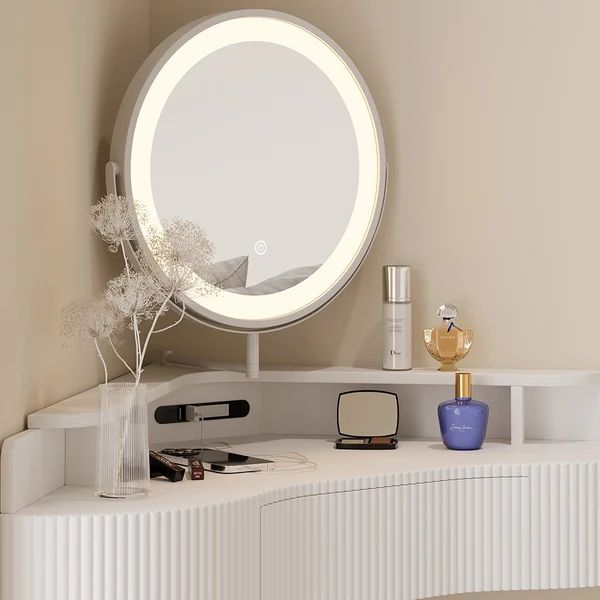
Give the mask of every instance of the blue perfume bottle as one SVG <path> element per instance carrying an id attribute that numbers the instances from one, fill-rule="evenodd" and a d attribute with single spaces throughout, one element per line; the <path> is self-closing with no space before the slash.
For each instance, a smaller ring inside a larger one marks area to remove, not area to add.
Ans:
<path id="1" fill-rule="evenodd" d="M 455 399 L 441 403 L 438 407 L 438 416 L 441 434 L 444 445 L 448 448 L 454 450 L 476 450 L 482 447 L 486 434 L 489 412 L 488 404 L 472 399 L 471 394 L 471 374 L 459 372 L 456 376 L 455 385 Z"/>

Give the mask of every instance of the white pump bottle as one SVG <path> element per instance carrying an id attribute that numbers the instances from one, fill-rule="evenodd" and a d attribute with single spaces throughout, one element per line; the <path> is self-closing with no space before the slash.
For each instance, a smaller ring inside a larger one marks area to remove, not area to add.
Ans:
<path id="1" fill-rule="evenodd" d="M 383 369 L 392 370 L 410 370 L 412 366 L 412 313 L 411 290 L 411 267 L 404 265 L 388 265 L 383 267 L 384 296 L 383 301 Z"/>

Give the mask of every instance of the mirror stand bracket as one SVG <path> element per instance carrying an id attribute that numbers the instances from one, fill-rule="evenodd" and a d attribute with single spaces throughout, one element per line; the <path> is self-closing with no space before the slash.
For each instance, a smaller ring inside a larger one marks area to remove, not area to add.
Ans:
<path id="1" fill-rule="evenodd" d="M 259 377 L 259 333 L 255 332 L 246 333 L 246 361 L 245 365 L 237 363 L 230 363 L 218 361 L 205 361 L 192 358 L 187 358 L 180 360 L 173 360 L 175 352 L 172 350 L 164 350 L 161 354 L 161 366 L 167 366 L 194 369 L 205 369 L 215 371 L 228 371 L 245 373 L 248 379 L 255 379 Z"/>
<path id="2" fill-rule="evenodd" d="M 255 332 L 246 333 L 246 374 L 248 378 L 259 378 L 259 333 Z"/>
<path id="3" fill-rule="evenodd" d="M 120 172 L 119 166 L 116 162 L 108 161 L 105 167 L 105 179 L 107 194 L 118 194 L 117 181 L 117 177 Z"/>

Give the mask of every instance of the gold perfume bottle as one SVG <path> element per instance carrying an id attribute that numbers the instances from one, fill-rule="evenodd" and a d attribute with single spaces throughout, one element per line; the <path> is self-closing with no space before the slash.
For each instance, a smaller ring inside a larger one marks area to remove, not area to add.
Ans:
<path id="1" fill-rule="evenodd" d="M 454 322 L 458 312 L 456 307 L 451 304 L 445 304 L 439 307 L 437 315 L 442 318 L 442 325 L 436 329 L 424 329 L 424 339 L 427 350 L 432 357 L 441 363 L 439 370 L 444 371 L 456 371 L 456 361 L 460 360 L 467 355 L 471 347 L 473 336 L 473 331 L 459 328 Z"/>

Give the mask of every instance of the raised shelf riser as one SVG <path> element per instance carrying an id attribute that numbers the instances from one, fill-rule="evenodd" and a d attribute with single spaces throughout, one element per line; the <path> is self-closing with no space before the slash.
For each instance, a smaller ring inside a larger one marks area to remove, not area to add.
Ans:
<path id="1" fill-rule="evenodd" d="M 262 371 L 259 378 L 255 380 L 247 379 L 243 374 L 234 372 L 195 372 L 185 369 L 150 365 L 145 370 L 144 377 L 148 387 L 149 402 L 191 386 L 216 384 L 227 385 L 241 384 L 260 388 L 275 384 L 297 384 L 400 387 L 405 385 L 418 386 L 445 387 L 451 393 L 454 377 L 454 373 L 444 373 L 431 369 L 415 369 L 403 372 L 350 368 L 303 369 Z M 535 388 L 554 389 L 559 388 L 593 387 L 600 388 L 600 372 L 590 371 L 552 371 L 469 369 L 473 374 L 474 387 Z M 98 389 L 92 389 L 29 415 L 28 428 L 70 428 L 96 426 L 98 419 Z"/>
<path id="2" fill-rule="evenodd" d="M 337 434 L 336 405 L 339 393 L 361 387 L 345 384 L 295 384 L 270 384 L 259 387 L 237 385 L 198 385 L 176 392 L 150 404 L 150 417 L 157 404 L 165 402 L 177 403 L 181 401 L 207 402 L 237 398 L 245 398 L 250 402 L 251 410 L 248 418 L 234 421 L 213 421 L 205 423 L 205 436 L 215 439 L 224 436 L 267 433 L 329 435 Z M 524 427 L 525 438 L 536 440 L 600 440 L 600 417 L 598 391 L 594 388 L 582 387 L 561 389 L 534 388 L 523 390 L 527 393 Z M 437 404 L 452 397 L 453 387 L 409 385 L 389 386 L 368 386 L 372 389 L 391 390 L 398 394 L 400 405 L 399 435 L 404 438 L 438 438 Z M 490 404 L 489 438 L 509 440 L 511 436 L 511 389 L 504 387 L 474 387 L 474 396 Z M 199 424 L 158 425 L 150 419 L 150 436 L 153 441 L 191 440 L 199 436 Z"/>
<path id="3" fill-rule="evenodd" d="M 187 387 L 153 402 L 149 407 L 150 441 L 159 448 L 179 442 L 199 440 L 201 435 L 200 423 L 189 423 L 161 425 L 153 420 L 152 415 L 159 404 L 168 403 L 214 401 L 244 398 L 250 403 L 250 413 L 247 418 L 205 422 L 204 434 L 207 439 L 228 440 L 240 436 L 267 434 L 328 436 L 333 439 L 337 435 L 336 406 L 338 394 L 353 388 L 345 385 L 308 385 L 268 384 L 261 389 L 240 383 L 233 385 L 218 384 Z M 529 411 L 524 430 L 527 440 L 600 439 L 600 415 L 597 410 L 596 391 L 580 388 L 573 390 L 554 391 L 556 397 L 548 398 L 546 389 L 527 390 Z M 396 391 L 399 396 L 401 415 L 398 435 L 402 439 L 426 439 L 439 440 L 439 429 L 436 411 L 437 405 L 450 397 L 448 390 L 435 386 L 374 386 Z M 95 453 L 95 428 L 77 428 L 66 430 L 66 482 L 72 485 L 89 485 L 93 483 Z M 487 440 L 510 440 L 511 428 L 514 429 L 510 390 L 502 387 L 485 387 L 476 389 L 478 398 L 490 405 L 490 419 Z"/>

